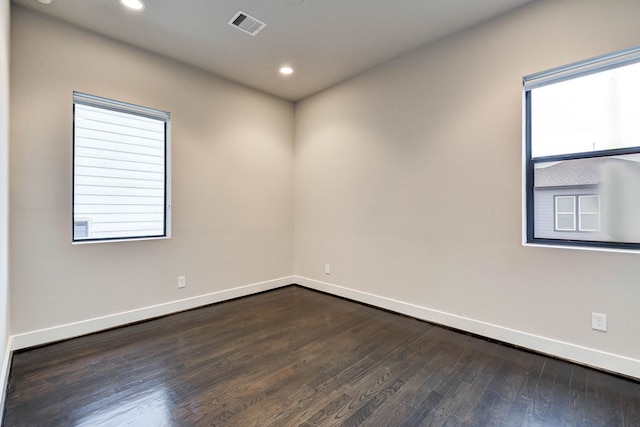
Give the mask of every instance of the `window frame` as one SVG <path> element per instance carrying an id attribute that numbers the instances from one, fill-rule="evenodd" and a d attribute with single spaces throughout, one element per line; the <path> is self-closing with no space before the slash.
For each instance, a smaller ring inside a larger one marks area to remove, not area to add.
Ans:
<path id="1" fill-rule="evenodd" d="M 554 231 L 561 232 L 591 233 L 600 231 L 600 195 L 596 194 L 565 194 L 561 195 L 554 195 Z M 587 198 L 595 198 L 597 201 L 597 212 L 584 212 L 582 205 L 582 201 Z M 598 225 L 596 229 L 584 228 L 582 215 L 592 215 L 597 217 L 598 221 Z M 573 224 L 572 228 L 559 228 L 559 215 L 572 215 L 573 219 Z M 572 211 L 560 211 L 558 207 L 558 199 L 571 199 L 573 207 Z"/>
<path id="2" fill-rule="evenodd" d="M 578 231 L 583 232 L 600 232 L 600 222 L 601 208 L 600 201 L 601 197 L 597 194 L 584 194 L 582 195 L 577 195 L 578 202 L 577 205 Z M 597 212 L 584 212 L 582 206 L 582 201 L 587 198 L 595 198 L 597 201 Z M 593 229 L 584 228 L 583 223 L 582 215 L 591 215 L 596 216 L 598 220 L 597 223 L 598 223 L 597 228 Z"/>
<path id="3" fill-rule="evenodd" d="M 572 195 L 554 195 L 554 214 L 555 218 L 554 223 L 554 231 L 571 232 L 575 232 L 577 228 L 578 221 L 576 215 L 576 196 Z M 559 215 L 568 215 L 572 215 L 572 228 L 559 228 Z M 565 211 L 560 212 L 558 207 L 558 203 L 559 199 L 571 199 L 572 203 L 572 208 L 571 212 Z"/>
<path id="4" fill-rule="evenodd" d="M 640 146 L 555 155 L 532 157 L 532 106 L 531 91 L 536 88 L 601 72 L 633 64 L 640 63 L 640 46 L 631 48 L 558 67 L 545 71 L 528 75 L 522 78 L 522 189 L 522 245 L 547 246 L 595 250 L 632 252 L 637 253 L 640 249 L 640 242 L 629 242 L 590 240 L 580 240 L 578 234 L 575 239 L 559 238 L 535 237 L 534 210 L 534 195 L 535 191 L 534 172 L 536 163 L 555 162 L 580 159 L 621 156 L 631 154 L 640 154 Z M 600 232 L 602 207 L 600 196 L 598 200 L 599 205 L 598 220 L 599 230 L 580 230 L 579 207 L 576 206 L 575 221 L 577 230 L 585 232 Z M 556 226 L 555 197 L 554 198 L 554 230 Z"/>
<path id="5" fill-rule="evenodd" d="M 169 112 L 85 93 L 73 91 L 72 130 L 72 179 L 71 232 L 72 244 L 84 244 L 112 242 L 167 239 L 171 238 L 171 121 Z M 100 109 L 133 115 L 164 122 L 164 167 L 163 174 L 164 178 L 163 213 L 163 230 L 161 234 L 146 235 L 142 233 L 118 237 L 80 238 L 76 239 L 75 234 L 76 222 L 87 222 L 87 230 L 90 234 L 93 225 L 92 221 L 83 214 L 76 219 L 76 108 L 78 104 Z"/>

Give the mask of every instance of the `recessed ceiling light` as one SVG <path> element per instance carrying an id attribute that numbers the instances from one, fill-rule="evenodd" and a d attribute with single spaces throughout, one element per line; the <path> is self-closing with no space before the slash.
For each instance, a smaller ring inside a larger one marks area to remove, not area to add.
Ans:
<path id="1" fill-rule="evenodd" d="M 38 0 L 39 2 L 43 4 L 47 4 L 47 5 L 51 3 L 53 1 L 51 0 Z"/>
<path id="2" fill-rule="evenodd" d="M 279 70 L 280 73 L 284 75 L 289 75 L 293 73 L 294 71 L 291 67 L 287 66 L 282 66 Z"/>
<path id="3" fill-rule="evenodd" d="M 141 0 L 120 0 L 121 3 L 125 6 L 131 9 L 136 10 L 140 10 L 144 9 L 144 5 Z"/>

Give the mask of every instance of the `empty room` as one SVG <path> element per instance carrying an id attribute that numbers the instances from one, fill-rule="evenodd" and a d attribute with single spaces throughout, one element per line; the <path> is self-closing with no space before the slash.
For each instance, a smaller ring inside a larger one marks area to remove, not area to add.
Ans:
<path id="1" fill-rule="evenodd" d="M 636 0 L 239 0 L 0 0 L 0 338 L 3 426 L 397 426 L 640 425 L 640 120 L 640 3 Z"/>

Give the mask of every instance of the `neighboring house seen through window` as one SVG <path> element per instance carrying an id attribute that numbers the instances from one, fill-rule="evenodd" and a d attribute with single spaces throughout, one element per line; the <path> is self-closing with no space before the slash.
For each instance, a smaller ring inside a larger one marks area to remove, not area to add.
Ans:
<path id="1" fill-rule="evenodd" d="M 525 211 L 526 217 L 524 234 L 526 243 L 631 249 L 640 250 L 640 135 L 640 47 L 523 77 L 523 89 L 525 113 L 524 127 Z"/>
<path id="2" fill-rule="evenodd" d="M 74 91 L 73 161 L 73 242 L 170 237 L 169 126 L 169 113 L 85 94 Z"/>

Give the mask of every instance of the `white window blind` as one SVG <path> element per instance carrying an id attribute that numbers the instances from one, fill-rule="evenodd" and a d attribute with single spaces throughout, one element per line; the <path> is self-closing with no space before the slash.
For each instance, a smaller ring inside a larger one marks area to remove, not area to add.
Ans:
<path id="1" fill-rule="evenodd" d="M 578 78 L 595 73 L 599 73 L 610 69 L 622 67 L 640 61 L 640 46 L 635 47 L 589 59 L 558 67 L 541 72 L 528 75 L 523 77 L 523 82 L 524 90 L 529 91 L 536 88 Z"/>

